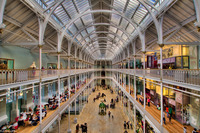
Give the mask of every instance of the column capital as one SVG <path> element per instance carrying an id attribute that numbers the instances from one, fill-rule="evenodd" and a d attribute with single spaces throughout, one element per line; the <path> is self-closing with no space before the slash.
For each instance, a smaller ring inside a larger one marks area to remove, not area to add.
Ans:
<path id="1" fill-rule="evenodd" d="M 160 48 L 163 48 L 164 46 L 163 42 L 162 44 L 158 44 Z"/>
<path id="2" fill-rule="evenodd" d="M 146 51 L 142 51 L 143 54 L 146 54 Z"/>
<path id="3" fill-rule="evenodd" d="M 200 26 L 197 26 L 197 32 L 200 32 Z"/>
<path id="4" fill-rule="evenodd" d="M 41 48 L 44 46 L 42 44 L 38 44 L 38 47 Z"/>

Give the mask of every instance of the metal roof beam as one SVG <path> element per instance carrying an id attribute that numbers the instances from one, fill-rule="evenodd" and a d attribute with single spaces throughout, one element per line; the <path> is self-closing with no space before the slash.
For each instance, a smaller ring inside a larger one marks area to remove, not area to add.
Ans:
<path id="1" fill-rule="evenodd" d="M 200 45 L 200 42 L 164 42 L 165 45 Z"/>

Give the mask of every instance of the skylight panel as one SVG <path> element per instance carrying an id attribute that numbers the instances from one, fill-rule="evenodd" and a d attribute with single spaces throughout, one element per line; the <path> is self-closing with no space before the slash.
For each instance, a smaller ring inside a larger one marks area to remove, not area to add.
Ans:
<path id="1" fill-rule="evenodd" d="M 143 5 L 140 5 L 140 6 L 136 12 L 133 18 L 135 22 L 139 24 L 143 18 L 144 18 L 147 13 L 147 11 Z"/>
<path id="2" fill-rule="evenodd" d="M 92 27 L 89 27 L 86 29 L 88 33 L 90 33 L 95 30 L 94 26 L 90 26 Z"/>
<path id="3" fill-rule="evenodd" d="M 123 18 L 120 25 L 124 30 L 126 28 L 129 22 L 125 19 Z"/>
<path id="4" fill-rule="evenodd" d="M 129 24 L 126 30 L 127 32 L 127 33 L 131 34 L 135 29 L 130 23 Z"/>
<path id="5" fill-rule="evenodd" d="M 118 42 L 120 43 L 118 44 L 123 45 L 123 42 L 121 41 Z"/>
<path id="6" fill-rule="evenodd" d="M 89 15 L 84 15 L 82 18 L 84 24 L 87 25 L 93 21 L 92 16 L 91 14 L 87 14 Z"/>
<path id="7" fill-rule="evenodd" d="M 87 34 L 85 30 L 84 29 L 81 33 L 84 38 Z"/>
<path id="8" fill-rule="evenodd" d="M 78 32 L 76 27 L 75 27 L 73 23 L 69 28 L 70 32 L 74 35 L 77 31 Z"/>
<path id="9" fill-rule="evenodd" d="M 69 20 L 70 19 L 64 10 L 63 10 L 62 6 L 58 6 L 54 12 L 58 18 L 63 22 L 61 23 L 67 23 Z"/>
<path id="10" fill-rule="evenodd" d="M 108 36 L 114 39 L 115 36 L 111 34 L 108 35 Z"/>
<path id="11" fill-rule="evenodd" d="M 81 44 L 84 45 L 87 43 L 84 41 L 83 40 Z"/>
<path id="12" fill-rule="evenodd" d="M 79 33 L 76 38 L 79 42 L 82 38 L 82 37 Z"/>
<path id="13" fill-rule="evenodd" d="M 125 5 L 127 1 L 128 0 L 114 0 L 114 1 L 113 5 L 116 10 L 122 12 L 123 12 Z"/>
<path id="14" fill-rule="evenodd" d="M 80 19 L 81 18 L 78 19 L 74 22 L 76 26 L 78 29 L 82 29 L 84 26 Z"/>
<path id="15" fill-rule="evenodd" d="M 126 10 L 125 15 L 126 16 L 129 18 L 131 18 L 133 14 L 137 8 L 137 7 L 139 4 L 139 2 L 134 0 L 130 0 Z"/>
<path id="16" fill-rule="evenodd" d="M 71 18 L 75 18 L 78 13 L 77 12 L 75 7 L 74 6 L 73 2 L 70 0 L 66 1 L 65 2 L 64 0 L 63 5 L 70 16 Z"/>
<path id="17" fill-rule="evenodd" d="M 85 42 L 89 42 L 90 40 L 88 36 L 85 40 L 87 41 Z"/>
<path id="18" fill-rule="evenodd" d="M 91 34 L 93 35 L 90 35 L 91 40 L 92 39 L 96 37 L 96 34 Z"/>
<path id="19" fill-rule="evenodd" d="M 89 4 L 88 0 L 74 0 L 77 7 L 80 13 L 81 13 L 87 10 L 89 6 Z"/>
<path id="20" fill-rule="evenodd" d="M 123 34 L 122 37 L 124 40 L 127 40 L 128 38 L 126 34 Z"/>
<path id="21" fill-rule="evenodd" d="M 120 30 L 118 30 L 117 33 L 117 35 L 122 36 L 123 32 Z"/>
<path id="22" fill-rule="evenodd" d="M 114 33 L 116 33 L 117 30 L 118 29 L 112 26 L 110 26 L 109 29 L 111 31 Z"/>
<path id="23" fill-rule="evenodd" d="M 115 42 L 118 42 L 119 40 L 120 39 L 116 37 L 115 40 Z"/>
<path id="24" fill-rule="evenodd" d="M 111 15 L 111 20 L 114 24 L 119 25 L 119 24 L 121 17 L 121 16 L 114 14 Z"/>

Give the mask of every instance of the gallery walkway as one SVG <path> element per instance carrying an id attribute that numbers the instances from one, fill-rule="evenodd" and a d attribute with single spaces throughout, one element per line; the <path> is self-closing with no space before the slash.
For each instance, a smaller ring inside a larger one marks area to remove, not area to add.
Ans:
<path id="1" fill-rule="evenodd" d="M 99 91 L 96 91 L 90 95 L 88 100 L 88 104 L 86 104 L 81 113 L 77 116 L 79 125 L 82 124 L 87 123 L 88 127 L 88 133 L 124 133 L 123 124 L 124 121 L 128 121 L 128 117 L 124 114 L 121 102 L 116 103 L 115 109 L 108 109 L 107 112 L 110 110 L 112 115 L 114 116 L 114 119 L 108 117 L 108 115 L 102 116 L 98 114 L 99 109 L 99 105 L 101 101 L 103 101 L 104 98 L 100 98 L 100 99 L 93 102 L 93 98 L 100 92 L 101 93 L 105 93 L 106 95 L 105 100 L 106 98 L 106 104 L 109 104 L 112 98 L 115 99 L 117 95 L 118 94 L 112 94 L 111 95 L 110 90 L 104 90 L 100 88 Z M 66 117 L 61 120 L 61 133 L 65 133 L 67 132 L 68 124 L 68 117 Z M 74 115 L 71 115 L 71 127 L 72 133 L 75 133 L 76 126 L 77 125 L 73 123 L 73 121 L 75 117 Z M 55 133 L 58 132 L 58 127 L 54 127 L 54 130 L 51 131 L 51 133 Z M 133 130 L 129 129 L 130 131 L 127 132 L 133 132 Z M 81 131 L 78 132 L 81 133 Z"/>

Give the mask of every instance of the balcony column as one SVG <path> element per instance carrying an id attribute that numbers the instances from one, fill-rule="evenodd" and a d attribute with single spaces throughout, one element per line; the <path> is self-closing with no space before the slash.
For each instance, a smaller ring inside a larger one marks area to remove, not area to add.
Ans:
<path id="1" fill-rule="evenodd" d="M 60 97 L 61 92 L 60 94 L 61 91 L 59 90 L 61 90 L 60 85 L 60 52 L 58 52 L 58 93 L 59 97 L 58 102 L 59 108 L 60 106 L 60 101 L 61 103 Z"/>
<path id="2" fill-rule="evenodd" d="M 145 55 L 146 51 L 143 51 L 143 64 L 144 62 L 143 67 L 143 88 L 144 102 L 144 110 L 146 107 L 146 85 L 145 72 Z"/>
<path id="3" fill-rule="evenodd" d="M 76 87 L 77 82 L 76 77 L 77 79 L 76 74 L 76 58 L 75 60 L 75 95 L 77 92 L 77 85 Z M 76 112 L 77 111 L 76 108 L 76 99 L 78 98 L 75 98 L 75 114 L 74 123 L 76 124 L 77 123 L 77 119 Z"/>
<path id="4" fill-rule="evenodd" d="M 80 105 L 81 107 L 80 108 L 82 109 L 82 96 L 83 92 L 81 92 L 80 97 Z"/>
<path id="5" fill-rule="evenodd" d="M 40 127 L 41 129 L 42 119 L 42 107 L 41 109 L 42 101 L 42 94 L 41 96 L 42 90 L 41 92 L 42 88 L 42 70 L 41 72 L 42 64 L 42 46 L 44 45 L 38 45 L 39 49 L 39 71 L 40 69 L 39 74 L 39 80 L 40 78 L 39 87 L 39 101 L 40 111 L 39 109 L 40 113 Z"/>
<path id="6" fill-rule="evenodd" d="M 136 117 L 136 106 L 134 104 L 134 131 L 136 131 L 136 126 L 137 122 Z"/>
<path id="7" fill-rule="evenodd" d="M 67 133 L 71 133 L 70 124 L 70 106 L 69 104 L 68 111 L 68 128 Z M 68 99 L 70 99 L 71 88 L 70 81 L 70 73 L 69 71 L 68 80 Z M 68 69 L 70 69 L 70 57 L 68 57 Z"/>
<path id="8" fill-rule="evenodd" d="M 145 115 L 143 115 L 143 133 L 146 133 L 145 128 L 146 130 L 146 125 L 145 120 L 146 122 Z"/>
<path id="9" fill-rule="evenodd" d="M 128 98 L 128 112 L 129 120 L 131 118 L 130 111 L 130 100 Z"/>
<path id="10" fill-rule="evenodd" d="M 135 100 L 137 96 L 136 83 L 136 55 L 134 55 L 134 94 Z"/>
<path id="11" fill-rule="evenodd" d="M 128 75 L 128 82 L 129 90 L 129 94 L 131 94 L 130 85 L 130 72 Z M 128 59 L 128 68 L 130 71 L 130 59 Z"/>
<path id="12" fill-rule="evenodd" d="M 162 52 L 163 50 L 164 44 L 159 44 L 160 48 L 160 79 L 161 83 L 160 81 L 161 93 L 161 105 L 160 103 L 161 107 L 161 125 L 163 125 L 163 81 L 162 83 L 163 75 L 163 58 L 162 60 L 163 56 Z"/>
<path id="13" fill-rule="evenodd" d="M 61 114 L 59 114 L 58 119 L 58 133 L 60 133 L 60 127 L 61 123 L 60 125 L 61 118 Z"/>

